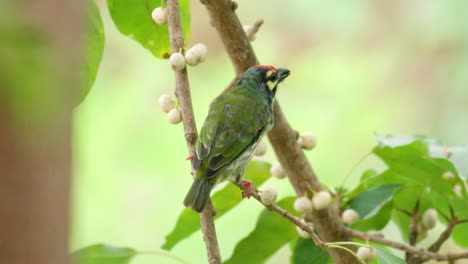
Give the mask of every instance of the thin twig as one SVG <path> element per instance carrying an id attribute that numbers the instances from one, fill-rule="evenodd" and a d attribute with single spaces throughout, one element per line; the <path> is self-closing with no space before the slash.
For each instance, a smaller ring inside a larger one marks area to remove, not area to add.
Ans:
<path id="1" fill-rule="evenodd" d="M 262 19 L 257 21 L 247 30 L 246 34 L 248 39 L 251 41 L 254 39 L 255 35 L 263 24 L 265 22 Z"/>
<path id="2" fill-rule="evenodd" d="M 178 99 L 183 121 L 184 130 L 184 134 L 187 144 L 188 151 L 190 156 L 194 155 L 195 149 L 194 145 L 197 137 L 197 132 L 193 110 L 189 84 L 187 71 L 185 70 L 175 72 L 176 92 L 175 92 Z M 210 264 L 220 264 L 221 260 L 214 222 L 214 216 L 216 212 L 210 200 L 208 200 L 206 207 L 200 214 L 201 229 L 203 233 L 205 244 L 207 250 L 208 260 Z M 185 46 L 183 35 L 181 28 L 179 8 L 178 0 L 167 0 L 168 23 L 169 29 L 171 47 L 172 53 L 177 52 Z"/>

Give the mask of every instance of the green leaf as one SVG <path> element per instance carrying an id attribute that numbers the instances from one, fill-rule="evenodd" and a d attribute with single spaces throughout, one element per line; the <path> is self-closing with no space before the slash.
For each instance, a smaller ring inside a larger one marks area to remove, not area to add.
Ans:
<path id="1" fill-rule="evenodd" d="M 445 172 L 449 171 L 456 175 L 458 174 L 453 164 L 448 160 L 444 158 L 430 158 L 427 144 L 422 141 L 415 141 L 407 145 L 393 147 L 381 145 L 374 148 L 373 152 L 383 160 L 389 167 L 389 169 L 398 175 L 398 183 L 427 186 L 448 197 L 455 197 L 456 195 L 452 188 L 456 184 L 463 186 L 462 193 L 466 198 L 466 190 L 461 179 L 459 177 L 449 180 L 444 179 L 442 176 Z"/>
<path id="2" fill-rule="evenodd" d="M 312 239 L 305 239 L 299 238 L 296 243 L 295 247 L 293 250 L 293 254 L 291 257 L 291 264 L 327 264 L 330 257 L 327 251 L 324 250 L 315 244 Z"/>
<path id="3" fill-rule="evenodd" d="M 423 141 L 429 148 L 429 153 L 430 157 L 437 158 L 446 158 L 452 162 L 458 172 L 458 174 L 468 180 L 468 145 L 459 146 L 451 147 L 447 147 L 443 145 L 439 142 L 435 140 L 422 136 L 409 136 L 391 135 L 383 136 L 376 134 L 375 137 L 379 142 L 381 146 L 387 146 L 392 148 L 407 145 L 416 141 Z M 450 153 L 450 155 L 446 154 Z"/>
<path id="4" fill-rule="evenodd" d="M 295 229 L 295 225 L 277 214 L 266 209 L 264 209 L 258 219 L 254 230 L 249 235 L 238 242 L 231 257 L 223 263 L 226 264 L 235 264 L 239 263 L 246 264 L 257 264 L 262 263 L 271 256 L 279 249 L 290 241 L 297 237 L 297 233 Z M 289 212 L 293 212 L 293 204 L 296 198 L 297 197 L 287 197 L 276 203 L 276 204 Z"/>
<path id="5" fill-rule="evenodd" d="M 361 220 L 355 223 L 351 226 L 354 230 L 355 229 L 363 231 L 376 230 L 381 230 L 387 225 L 391 218 L 392 214 L 393 203 L 392 201 L 388 201 L 382 205 L 379 211 L 373 216 L 363 220 Z"/>
<path id="6" fill-rule="evenodd" d="M 379 264 L 406 264 L 406 262 L 402 259 L 394 255 L 394 254 L 387 250 L 379 246 L 373 245 L 372 247 L 376 252 L 376 257 Z"/>
<path id="7" fill-rule="evenodd" d="M 87 34 L 85 34 L 85 50 L 84 52 L 85 56 L 81 70 L 82 85 L 80 95 L 80 103 L 86 97 L 95 81 L 98 71 L 100 62 L 102 58 L 105 42 L 105 38 L 103 24 L 100 14 L 99 9 L 94 1 L 88 0 L 87 19 Z"/>
<path id="8" fill-rule="evenodd" d="M 404 185 L 398 184 L 381 184 L 383 185 L 378 185 L 367 190 L 362 192 L 352 199 L 350 203 L 350 207 L 355 210 L 359 214 L 361 219 L 367 219 L 377 214 L 380 210 L 384 204 L 391 200 L 393 195 L 397 189 L 401 188 Z"/>
<path id="9" fill-rule="evenodd" d="M 163 249 L 170 250 L 178 243 L 200 229 L 200 225 L 199 214 L 194 211 L 190 208 L 185 208 L 182 212 L 178 219 L 174 230 L 166 236 L 166 240 L 162 247 Z M 219 191 L 212 195 L 212 201 L 217 211 L 215 219 L 217 219 L 229 211 L 243 200 L 239 188 L 233 184 L 229 184 Z M 262 184 L 271 176 L 269 172 L 271 165 L 265 162 L 257 161 L 252 161 L 246 169 L 245 178 L 252 180 L 254 185 L 257 187 Z"/>
<path id="10" fill-rule="evenodd" d="M 151 14 L 156 7 L 162 6 L 161 0 L 143 0 L 130 2 L 127 0 L 107 0 L 109 10 L 112 18 L 116 26 L 121 33 L 139 42 L 145 48 L 151 52 L 155 56 L 159 58 L 168 58 L 171 53 L 168 29 L 168 25 L 160 25 L 153 21 Z M 180 0 L 179 4 L 181 23 L 185 41 L 187 44 L 190 30 L 190 19 L 189 0 Z"/>
<path id="11" fill-rule="evenodd" d="M 74 264 L 128 264 L 133 257 L 137 254 L 137 251 L 133 249 L 125 247 L 116 247 L 108 245 L 102 244 L 98 244 L 96 245 L 88 246 L 73 253 L 72 257 Z"/>

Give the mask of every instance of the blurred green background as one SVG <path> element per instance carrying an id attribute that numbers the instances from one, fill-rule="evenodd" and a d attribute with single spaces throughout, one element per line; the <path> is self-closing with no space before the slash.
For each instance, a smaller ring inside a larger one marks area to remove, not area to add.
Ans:
<path id="1" fill-rule="evenodd" d="M 312 131 L 318 136 L 317 148 L 306 154 L 322 182 L 328 185 L 340 185 L 347 173 L 352 172 L 345 186 L 352 187 L 363 168 L 382 165 L 372 157 L 359 161 L 369 153 L 375 144 L 373 133 L 420 134 L 439 139 L 448 146 L 468 143 L 468 19 L 468 2 L 464 0 L 403 0 L 303 1 L 239 0 L 238 14 L 243 24 L 248 25 L 261 18 L 266 21 L 253 44 L 261 63 L 290 69 L 292 74 L 280 89 L 278 97 L 292 126 L 301 132 Z M 105 1 L 99 3 L 105 27 L 106 45 L 97 80 L 88 97 L 75 111 L 74 147 L 75 159 L 73 197 L 72 249 L 101 242 L 144 250 L 159 249 L 183 208 L 182 201 L 192 181 L 189 172 L 190 168 L 181 125 L 170 125 L 158 105 L 159 95 L 174 91 L 174 77 L 165 60 L 156 59 L 136 42 L 120 34 L 111 21 Z M 206 11 L 199 1 L 192 1 L 192 32 L 189 45 L 202 42 L 209 47 L 206 63 L 188 69 L 197 124 L 201 127 L 210 102 L 234 77 L 232 66 L 214 29 L 210 26 Z M 216 222 L 221 254 L 225 260 L 229 257 L 236 243 L 250 232 L 262 207 L 254 201 L 246 201 Z M 206 255 L 201 233 L 199 232 L 175 247 L 172 253 L 195 263 L 206 263 Z M 277 187 L 281 198 L 294 193 L 287 181 L 271 179 L 265 185 Z M 170 259 L 156 256 L 142 256 L 135 259 L 134 264 L 163 263 L 177 263 Z M 289 247 L 285 246 L 267 263 L 288 263 Z M 276 162 L 270 146 L 265 160 Z"/>

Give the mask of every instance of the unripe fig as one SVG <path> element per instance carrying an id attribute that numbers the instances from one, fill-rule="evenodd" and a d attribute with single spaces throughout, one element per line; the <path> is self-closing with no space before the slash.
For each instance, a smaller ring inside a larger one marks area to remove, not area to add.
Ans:
<path id="1" fill-rule="evenodd" d="M 322 210 L 326 208 L 330 205 L 331 201 L 331 197 L 330 193 L 325 191 L 322 191 L 315 194 L 312 199 L 313 207 L 316 210 Z"/>
<path id="2" fill-rule="evenodd" d="M 372 261 L 376 256 L 375 252 L 373 248 L 364 247 L 360 247 L 357 252 L 356 254 L 363 260 L 367 263 L 368 262 Z"/>
<path id="3" fill-rule="evenodd" d="M 270 170 L 270 171 L 273 177 L 280 179 L 282 179 L 286 177 L 286 175 L 282 167 L 279 163 L 277 163 L 273 165 L 272 166 Z"/>
<path id="4" fill-rule="evenodd" d="M 181 122 L 182 120 L 182 115 L 179 109 L 175 108 L 171 110 L 170 111 L 168 114 L 168 121 L 172 124 L 177 124 Z"/>
<path id="5" fill-rule="evenodd" d="M 172 70 L 173 69 L 175 71 L 182 71 L 185 67 L 185 60 L 184 56 L 180 53 L 178 52 L 176 52 L 172 54 L 169 59 L 169 64 Z"/>
<path id="6" fill-rule="evenodd" d="M 163 111 L 167 113 L 171 110 L 175 108 L 176 105 L 175 102 L 170 95 L 164 94 L 160 96 L 159 101 L 160 107 Z"/>
<path id="7" fill-rule="evenodd" d="M 298 212 L 303 213 L 301 214 L 306 214 L 311 212 L 313 207 L 312 204 L 311 200 L 308 198 L 304 196 L 305 197 L 300 197 L 295 200 L 294 205 L 294 209 Z"/>
<path id="8" fill-rule="evenodd" d="M 302 148 L 307 150 L 311 150 L 315 147 L 317 143 L 317 139 L 315 135 L 311 132 L 305 132 L 299 137 L 298 142 L 301 146 Z"/>
<path id="9" fill-rule="evenodd" d="M 359 215 L 355 210 L 351 209 L 347 209 L 343 212 L 342 217 L 343 223 L 347 225 L 350 225 L 358 221 L 359 219 Z"/>
<path id="10" fill-rule="evenodd" d="M 156 23 L 160 25 L 164 25 L 167 24 L 167 13 L 165 8 L 159 7 L 157 8 L 155 8 L 152 13 L 152 18 Z"/>
<path id="11" fill-rule="evenodd" d="M 430 208 L 425 211 L 422 218 L 422 223 L 424 227 L 428 230 L 432 229 L 436 226 L 438 219 L 438 214 L 436 210 L 432 208 Z"/>
<path id="12" fill-rule="evenodd" d="M 276 201 L 277 197 L 277 190 L 272 187 L 267 187 L 261 191 L 261 201 L 266 205 L 270 205 L 274 203 Z"/>
<path id="13" fill-rule="evenodd" d="M 262 156 L 266 154 L 266 150 L 267 150 L 266 144 L 262 141 L 260 141 L 255 150 L 254 155 L 257 156 Z"/>

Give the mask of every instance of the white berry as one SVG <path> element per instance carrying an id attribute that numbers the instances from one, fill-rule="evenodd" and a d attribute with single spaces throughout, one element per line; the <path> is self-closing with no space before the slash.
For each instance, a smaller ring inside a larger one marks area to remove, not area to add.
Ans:
<path id="1" fill-rule="evenodd" d="M 298 212 L 303 213 L 301 214 L 306 214 L 311 212 L 313 207 L 312 204 L 312 202 L 308 198 L 304 196 L 305 197 L 300 197 L 295 200 L 294 205 L 294 209 Z"/>
<path id="2" fill-rule="evenodd" d="M 267 187 L 261 191 L 261 199 L 262 203 L 266 205 L 270 205 L 274 203 L 276 201 L 277 197 L 277 190 L 272 187 Z"/>
<path id="3" fill-rule="evenodd" d="M 311 132 L 305 132 L 299 137 L 298 142 L 301 146 L 302 148 L 307 150 L 311 150 L 315 147 L 317 143 L 317 139 L 315 135 Z"/>
<path id="4" fill-rule="evenodd" d="M 315 194 L 312 199 L 313 207 L 316 210 L 321 210 L 325 209 L 330 205 L 331 201 L 331 197 L 330 193 L 325 191 L 322 191 Z"/>
<path id="5" fill-rule="evenodd" d="M 286 177 L 286 175 L 282 167 L 279 163 L 277 163 L 273 165 L 272 166 L 270 170 L 270 171 L 273 177 L 280 179 L 282 179 Z"/>
<path id="6" fill-rule="evenodd" d="M 170 110 L 168 114 L 168 121 L 172 124 L 177 124 L 181 122 L 182 120 L 182 115 L 179 109 L 175 108 L 171 110 Z"/>
<path id="7" fill-rule="evenodd" d="M 446 180 L 451 180 L 455 178 L 455 176 L 451 171 L 447 171 L 443 173 L 442 178 Z"/>
<path id="8" fill-rule="evenodd" d="M 165 8 L 158 7 L 153 10 L 152 15 L 153 20 L 158 24 L 163 25 L 167 24 L 167 13 Z"/>
<path id="9" fill-rule="evenodd" d="M 355 210 L 351 209 L 347 209 L 343 212 L 342 217 L 342 219 L 345 225 L 350 225 L 358 221 L 359 219 L 359 215 Z"/>
<path id="10" fill-rule="evenodd" d="M 175 71 L 182 71 L 185 67 L 185 60 L 184 56 L 180 53 L 176 52 L 171 55 L 169 59 L 169 64 L 171 68 Z"/>
<path id="11" fill-rule="evenodd" d="M 255 150 L 254 155 L 257 156 L 262 156 L 266 154 L 266 150 L 267 150 L 266 144 L 262 141 L 260 141 Z"/>
<path id="12" fill-rule="evenodd" d="M 244 25 L 243 28 L 244 31 L 247 36 L 249 37 L 249 32 L 252 28 L 252 26 L 250 25 Z M 256 33 L 254 33 L 249 39 L 250 41 L 254 41 L 255 39 Z"/>
<path id="13" fill-rule="evenodd" d="M 185 59 L 187 64 L 193 66 L 195 66 L 204 61 L 207 55 L 207 48 L 204 44 L 200 43 L 198 43 L 188 50 L 185 55 Z"/>
<path id="14" fill-rule="evenodd" d="M 366 247 L 360 247 L 357 251 L 357 256 L 358 256 L 367 263 L 368 262 L 372 261 L 376 256 L 374 249 Z"/>
<path id="15" fill-rule="evenodd" d="M 430 208 L 425 211 L 423 215 L 422 222 L 423 226 L 428 230 L 432 229 L 436 226 L 438 218 L 438 214 L 436 210 L 432 208 Z"/>
<path id="16" fill-rule="evenodd" d="M 171 110 L 175 108 L 176 105 L 175 102 L 170 95 L 164 94 L 160 96 L 159 101 L 160 107 L 163 111 L 167 113 Z"/>
<path id="17" fill-rule="evenodd" d="M 296 230 L 299 235 L 300 236 L 305 239 L 307 239 L 311 237 L 309 233 L 306 231 L 302 229 L 298 226 L 296 226 Z"/>

